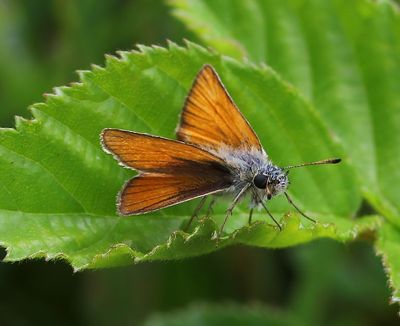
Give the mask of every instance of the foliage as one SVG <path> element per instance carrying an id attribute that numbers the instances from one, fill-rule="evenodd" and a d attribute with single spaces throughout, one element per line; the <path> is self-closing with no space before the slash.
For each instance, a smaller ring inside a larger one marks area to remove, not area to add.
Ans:
<path id="1" fill-rule="evenodd" d="M 105 67 L 93 66 L 91 71 L 80 71 L 80 83 L 54 89 L 56 93 L 47 95 L 45 103 L 34 104 L 31 108 L 33 120 L 16 119 L 16 129 L 0 129 L 0 244 L 7 249 L 6 261 L 18 261 L 28 258 L 62 259 L 71 264 L 75 270 L 110 267 L 144 261 L 173 260 L 210 253 L 224 247 L 239 244 L 269 248 L 284 248 L 324 237 L 345 242 L 361 237 L 375 240 L 375 250 L 381 256 L 393 290 L 392 302 L 400 302 L 400 266 L 398 262 L 400 234 L 400 175 L 398 169 L 400 157 L 399 83 L 399 15 L 397 7 L 389 1 L 299 0 L 280 1 L 266 0 L 251 1 L 169 0 L 173 11 L 211 50 L 188 42 L 184 48 L 171 42 L 167 48 L 139 46 L 139 51 L 120 52 L 118 57 L 107 56 Z M 115 197 L 122 184 L 135 173 L 122 168 L 100 149 L 98 135 L 104 127 L 115 127 L 151 133 L 172 138 L 182 104 L 196 73 L 205 62 L 214 65 L 235 101 L 255 129 L 272 160 L 280 166 L 334 156 L 345 158 L 340 166 L 311 167 L 292 172 L 290 194 L 300 206 L 319 222 L 315 226 L 294 213 L 282 197 L 271 202 L 271 211 L 285 224 L 282 233 L 276 230 L 262 211 L 255 214 L 256 223 L 247 227 L 248 210 L 244 202 L 234 213 L 217 248 L 213 235 L 223 218 L 228 201 L 220 200 L 211 218 L 200 218 L 187 233 L 181 230 L 197 203 L 192 202 L 147 215 L 123 218 L 115 214 Z M 121 22 L 120 31 L 140 30 L 133 20 L 123 19 L 134 6 L 119 8 L 117 18 L 110 23 L 103 20 L 111 10 L 111 2 L 101 7 L 101 15 L 92 15 L 89 2 L 65 5 L 65 27 L 59 29 L 63 39 L 82 45 L 83 56 L 71 55 L 67 48 L 51 52 L 49 70 L 40 70 L 37 57 L 28 58 L 23 47 L 8 54 L 5 46 L 0 52 L 0 68 L 12 91 L 4 94 L 0 118 L 5 119 L 16 109 L 7 104 L 15 97 L 20 111 L 28 93 L 37 94 L 55 84 L 48 71 L 54 71 L 66 81 L 72 69 L 61 66 L 65 62 L 83 67 L 91 60 L 90 48 L 101 48 L 102 53 L 121 46 L 117 38 L 105 32 Z M 262 309 L 222 306 L 211 308 L 194 307 L 181 314 L 151 319 L 149 323 L 174 324 L 174 320 L 185 318 L 194 323 L 200 318 L 223 320 L 235 319 L 236 308 L 243 312 L 243 318 L 271 321 L 275 318 L 281 323 L 293 324 L 293 318 L 280 313 L 267 317 Z M 311 292 L 326 281 L 327 270 L 335 268 L 337 260 L 320 269 L 319 260 L 325 253 L 318 252 L 315 263 L 303 261 L 299 265 L 312 270 L 293 310 L 299 310 L 312 303 Z M 94 29 L 102 31 L 103 40 L 111 40 L 108 50 L 101 47 L 92 36 L 92 31 L 74 25 L 81 17 L 97 17 Z M 15 12 L 5 8 L 1 15 L 0 34 Z M 300 320 L 318 319 L 314 310 L 312 315 L 301 316 Z M 21 97 L 17 90 L 22 84 L 28 90 Z M 315 286 L 313 275 L 321 281 Z M 10 60 L 16 54 L 19 60 Z"/>
<path id="2" fill-rule="evenodd" d="M 183 33 L 181 24 L 167 15 L 167 9 L 161 0 L 143 0 L 127 1 L 109 0 L 100 3 L 94 0 L 60 2 L 55 0 L 50 0 L 39 3 L 2 0 L 0 4 L 0 68 L 1 74 L 0 92 L 1 102 L 3 106 L 0 110 L 0 120 L 3 126 L 13 126 L 13 115 L 29 116 L 26 107 L 32 103 L 42 101 L 42 94 L 49 91 L 52 87 L 68 83 L 76 78 L 75 70 L 88 67 L 92 63 L 103 63 L 105 53 L 113 52 L 117 49 L 130 49 L 133 44 L 145 41 L 151 44 L 165 44 L 165 39 L 172 36 L 180 40 L 183 36 L 195 39 L 193 35 Z M 146 12 L 139 18 L 139 12 Z"/>

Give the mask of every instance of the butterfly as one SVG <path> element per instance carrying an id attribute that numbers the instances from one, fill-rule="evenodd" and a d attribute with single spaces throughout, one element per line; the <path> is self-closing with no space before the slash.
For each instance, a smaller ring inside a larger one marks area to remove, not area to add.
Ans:
<path id="1" fill-rule="evenodd" d="M 127 182 L 119 194 L 117 206 L 120 215 L 136 215 L 150 212 L 198 198 L 202 198 L 191 217 L 189 224 L 197 215 L 204 204 L 207 196 L 215 194 L 230 194 L 233 199 L 226 211 L 225 218 L 219 230 L 218 237 L 222 234 L 225 225 L 235 206 L 246 196 L 250 196 L 249 224 L 255 207 L 262 207 L 281 230 L 281 226 L 268 209 L 266 203 L 274 197 L 283 193 L 291 205 L 304 217 L 315 222 L 312 218 L 303 213 L 286 192 L 289 185 L 288 173 L 290 169 L 309 165 L 332 164 L 338 163 L 342 160 L 335 158 L 284 167 L 275 166 L 268 157 L 252 127 L 235 104 L 222 83 L 218 75 L 211 65 L 204 65 L 195 79 L 184 104 L 176 132 L 177 141 L 147 134 L 117 129 L 104 129 L 101 134 L 101 142 L 104 150 L 113 155 L 123 166 L 140 171 L 138 175 Z M 212 209 L 213 199 L 208 210 Z"/>

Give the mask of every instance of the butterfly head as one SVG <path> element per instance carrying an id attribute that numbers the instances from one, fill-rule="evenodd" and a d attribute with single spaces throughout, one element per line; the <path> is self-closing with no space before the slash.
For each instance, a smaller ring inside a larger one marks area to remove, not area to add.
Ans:
<path id="1" fill-rule="evenodd" d="M 267 199 L 270 199 L 275 196 L 285 191 L 289 184 L 288 175 L 287 177 L 287 172 L 280 168 L 272 165 L 271 165 L 262 171 L 260 171 L 254 176 L 253 180 L 253 184 L 256 188 L 261 189 L 265 189 Z"/>

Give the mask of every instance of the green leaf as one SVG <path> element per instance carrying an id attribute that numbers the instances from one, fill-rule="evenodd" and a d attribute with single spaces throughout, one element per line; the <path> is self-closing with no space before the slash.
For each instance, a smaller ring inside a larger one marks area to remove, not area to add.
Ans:
<path id="1" fill-rule="evenodd" d="M 329 237 L 342 241 L 351 240 L 361 232 L 374 229 L 379 225 L 379 217 L 351 219 L 359 208 L 361 198 L 350 167 L 344 161 L 342 165 L 306 168 L 293 171 L 290 192 L 298 205 L 321 223 L 314 225 L 298 218 L 285 219 L 285 229 L 280 233 L 268 222 L 259 222 L 248 228 L 246 202 L 236 209 L 225 230 L 227 234 L 216 247 L 216 241 L 211 238 L 217 227 L 212 220 L 206 219 L 196 226 L 191 235 L 178 231 L 191 214 L 195 203 L 191 202 L 146 215 L 130 217 L 118 217 L 115 212 L 115 197 L 125 181 L 134 175 L 133 171 L 121 168 L 113 158 L 102 151 L 99 142 L 99 134 L 104 127 L 113 127 L 144 132 L 173 138 L 175 126 L 186 95 L 196 74 L 205 62 L 214 65 L 236 102 L 255 129 L 272 159 L 280 165 L 314 160 L 343 154 L 340 147 L 335 144 L 314 111 L 291 86 L 285 83 L 270 69 L 241 63 L 192 44 L 185 48 L 171 44 L 169 49 L 140 47 L 140 52 L 123 52 L 120 59 L 108 55 L 105 69 L 95 65 L 92 71 L 80 72 L 81 82 L 69 87 L 56 88 L 55 94 L 47 96 L 47 102 L 32 105 L 33 120 L 17 119 L 17 129 L 5 129 L 0 132 L 0 243 L 7 248 L 7 261 L 17 261 L 25 258 L 66 259 L 75 269 L 107 267 L 154 259 L 174 259 L 203 254 L 231 244 L 242 243 L 266 247 L 284 247 L 322 237 Z M 282 197 L 271 202 L 270 208 L 279 220 L 290 208 Z M 212 217 L 217 223 L 221 223 L 228 202 L 220 201 Z M 261 212 L 255 214 L 255 220 L 266 220 L 265 214 Z"/>
<path id="2" fill-rule="evenodd" d="M 199 325 L 275 325 L 279 326 L 300 325 L 304 325 L 301 321 L 289 314 L 272 308 L 254 304 L 250 306 L 241 306 L 236 304 L 226 303 L 227 304 L 214 305 L 198 304 L 190 306 L 188 309 L 165 314 L 158 314 L 151 317 L 143 324 L 147 326 L 158 326 Z"/>

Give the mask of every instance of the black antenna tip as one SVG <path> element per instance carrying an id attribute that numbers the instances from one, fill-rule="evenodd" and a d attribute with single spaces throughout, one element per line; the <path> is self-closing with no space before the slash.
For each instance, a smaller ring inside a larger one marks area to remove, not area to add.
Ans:
<path id="1" fill-rule="evenodd" d="M 332 159 L 331 163 L 336 164 L 341 162 L 342 160 L 339 158 L 335 158 L 337 159 Z"/>

